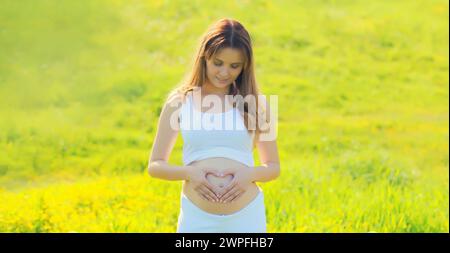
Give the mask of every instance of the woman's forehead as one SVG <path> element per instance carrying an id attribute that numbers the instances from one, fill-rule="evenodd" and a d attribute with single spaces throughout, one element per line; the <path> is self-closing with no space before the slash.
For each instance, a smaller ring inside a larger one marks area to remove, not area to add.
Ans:
<path id="1" fill-rule="evenodd" d="M 243 63 L 244 61 L 245 60 L 241 49 L 239 49 L 227 47 L 228 48 L 224 48 L 217 51 L 215 55 L 213 55 L 212 59 L 217 59 L 226 63 L 231 63 L 229 64 L 238 63 Z"/>

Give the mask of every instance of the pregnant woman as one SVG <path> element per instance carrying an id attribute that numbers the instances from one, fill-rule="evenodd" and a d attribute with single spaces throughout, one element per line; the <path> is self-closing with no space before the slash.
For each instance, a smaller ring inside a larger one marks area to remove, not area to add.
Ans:
<path id="1" fill-rule="evenodd" d="M 270 110 L 267 102 L 260 96 L 255 78 L 253 56 L 250 36 L 247 31 L 238 21 L 230 19 L 221 19 L 210 27 L 203 37 L 194 61 L 192 70 L 175 90 L 170 93 L 161 111 L 157 131 L 149 161 L 148 171 L 150 176 L 166 180 L 182 180 L 181 209 L 179 214 L 177 232 L 182 233 L 217 233 L 221 232 L 240 233 L 266 233 L 266 217 L 263 191 L 255 183 L 275 180 L 280 174 L 280 167 L 276 139 L 260 138 L 263 134 L 274 130 L 267 114 Z M 183 139 L 183 166 L 169 165 L 168 160 L 180 131 Z M 253 150 L 257 146 L 261 165 L 255 167 L 253 157 Z M 237 98 L 254 98 L 254 103 L 244 103 Z"/>

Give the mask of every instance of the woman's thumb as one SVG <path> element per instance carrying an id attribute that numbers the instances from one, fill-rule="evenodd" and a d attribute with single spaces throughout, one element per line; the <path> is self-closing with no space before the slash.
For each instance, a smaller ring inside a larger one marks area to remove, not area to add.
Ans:
<path id="1" fill-rule="evenodd" d="M 227 168 L 223 170 L 222 171 L 223 175 L 233 174 L 237 171 L 236 170 L 235 168 Z"/>
<path id="2" fill-rule="evenodd" d="M 208 168 L 207 171 L 207 173 L 211 173 L 217 176 L 218 176 L 222 173 L 217 169 L 211 168 Z"/>

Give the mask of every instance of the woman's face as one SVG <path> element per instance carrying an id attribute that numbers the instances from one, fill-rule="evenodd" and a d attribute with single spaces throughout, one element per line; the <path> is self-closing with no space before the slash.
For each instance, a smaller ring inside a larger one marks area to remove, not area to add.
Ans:
<path id="1" fill-rule="evenodd" d="M 220 50 L 208 60 L 206 61 L 207 75 L 210 84 L 214 85 L 218 88 L 224 88 L 228 86 L 233 83 L 242 71 L 244 64 L 244 59 L 241 50 L 232 48 L 224 48 Z"/>

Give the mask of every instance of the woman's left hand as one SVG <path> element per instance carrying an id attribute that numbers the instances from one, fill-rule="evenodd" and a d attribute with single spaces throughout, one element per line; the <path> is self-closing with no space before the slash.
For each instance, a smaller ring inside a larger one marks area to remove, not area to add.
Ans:
<path id="1" fill-rule="evenodd" d="M 220 192 L 219 198 L 221 203 L 227 203 L 232 202 L 239 198 L 248 188 L 253 178 L 253 167 L 240 167 L 238 168 L 232 168 L 222 171 L 222 175 L 233 174 L 234 176 L 233 180 Z"/>

